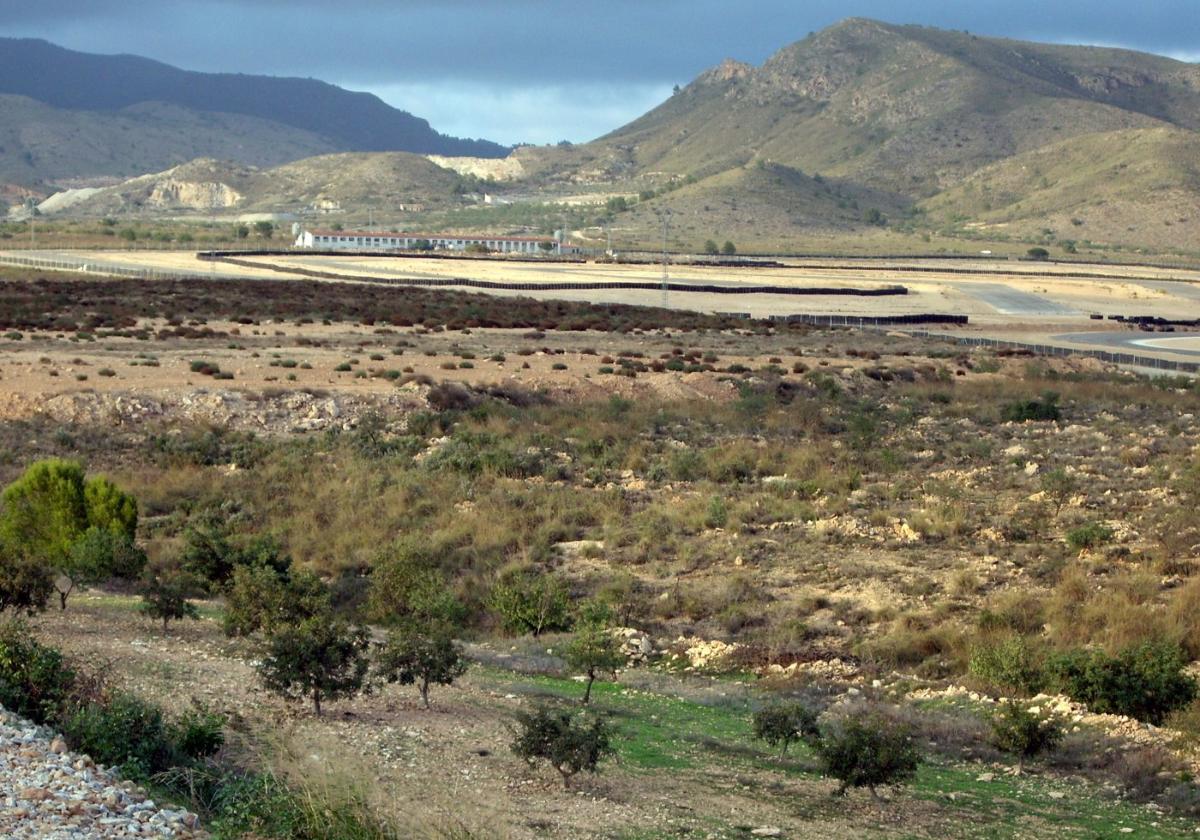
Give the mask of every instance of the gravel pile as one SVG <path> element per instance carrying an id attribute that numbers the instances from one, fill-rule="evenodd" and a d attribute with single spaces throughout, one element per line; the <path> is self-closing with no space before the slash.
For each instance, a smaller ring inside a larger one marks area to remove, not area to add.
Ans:
<path id="1" fill-rule="evenodd" d="M 62 739 L 26 720 L 0 709 L 0 837 L 16 840 L 108 840 L 112 838 L 202 838 L 208 836 L 197 828 L 197 816 L 186 811 L 162 809 L 92 762 L 89 757 L 70 753 Z"/>

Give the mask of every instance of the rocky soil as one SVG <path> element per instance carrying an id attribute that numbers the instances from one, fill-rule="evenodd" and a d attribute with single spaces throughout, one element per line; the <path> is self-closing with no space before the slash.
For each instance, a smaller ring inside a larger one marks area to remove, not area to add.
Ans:
<path id="1" fill-rule="evenodd" d="M 107 840 L 111 838 L 204 838 L 208 835 L 199 829 L 197 816 L 186 811 L 162 808 L 109 771 L 95 765 L 89 757 L 69 752 L 64 741 L 49 731 L 0 708 L 0 837 L 16 840 Z"/>

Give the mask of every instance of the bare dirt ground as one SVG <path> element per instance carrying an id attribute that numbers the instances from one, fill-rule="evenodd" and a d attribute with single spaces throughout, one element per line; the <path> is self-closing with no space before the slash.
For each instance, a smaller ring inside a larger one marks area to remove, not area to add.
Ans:
<path id="1" fill-rule="evenodd" d="M 1105 264 L 1014 263 L 1007 261 L 955 261 L 949 265 L 930 260 L 867 261 L 817 259 L 790 261 L 784 267 L 737 269 L 673 264 L 668 271 L 673 281 L 738 285 L 822 286 L 864 288 L 900 284 L 910 289 L 906 296 L 878 298 L 765 294 L 725 295 L 676 292 L 666 298 L 669 307 L 707 312 L 736 311 L 762 317 L 800 313 L 817 314 L 888 315 L 923 313 L 965 314 L 976 324 L 1005 328 L 1020 323 L 1086 324 L 1089 314 L 1168 317 L 1199 317 L 1200 271 Z M 536 284 L 556 282 L 654 282 L 662 278 L 659 265 L 517 263 L 500 260 L 451 260 L 408 258 L 323 257 L 303 253 L 250 259 L 263 264 L 262 269 L 200 261 L 193 252 L 149 251 L 138 252 L 66 251 L 43 254 L 85 262 L 95 271 L 107 266 L 254 277 L 289 277 L 286 268 L 336 272 L 365 280 L 459 278 Z M 664 302 L 660 291 L 632 290 L 493 292 L 505 297 L 517 294 L 554 299 L 659 306 Z M 1035 306 L 1024 312 L 1009 312 L 995 301 L 996 284 L 1045 304 L 1044 311 Z M 980 270 L 980 275 L 955 272 Z"/>
<path id="2" fill-rule="evenodd" d="M 882 825 L 902 816 L 861 801 L 846 807 L 829 802 L 815 814 L 795 815 L 786 795 L 767 802 L 757 792 L 780 784 L 762 771 L 715 784 L 709 772 L 673 771 L 669 778 L 625 768 L 577 782 L 575 792 L 565 793 L 554 771 L 529 768 L 509 752 L 511 714 L 529 704 L 537 694 L 490 670 L 471 672 L 452 688 L 433 691 L 434 709 L 423 710 L 414 690 L 392 687 L 355 701 L 331 704 L 323 719 L 269 696 L 258 687 L 249 650 L 225 639 L 213 619 L 178 626 L 165 634 L 137 616 L 118 598 L 85 595 L 71 606 L 69 623 L 52 614 L 39 621 L 49 639 L 73 654 L 122 677 L 128 687 L 177 711 L 184 711 L 194 697 L 217 708 L 233 710 L 258 726 L 270 725 L 282 731 L 301 771 L 307 761 L 353 773 L 368 773 L 398 819 L 424 825 L 463 826 L 480 836 L 505 838 L 692 835 L 713 837 L 740 836 L 711 828 L 722 824 L 785 825 L 788 837 L 879 836 Z M 795 794 L 825 792 L 830 783 L 810 780 L 786 783 Z M 920 803 L 904 822 L 921 822 Z M 180 684 L 191 686 L 190 697 L 179 693 Z"/>

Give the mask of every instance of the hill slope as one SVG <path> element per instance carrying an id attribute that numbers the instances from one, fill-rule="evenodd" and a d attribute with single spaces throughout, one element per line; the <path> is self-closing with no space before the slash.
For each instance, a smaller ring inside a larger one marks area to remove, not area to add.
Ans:
<path id="1" fill-rule="evenodd" d="M 778 51 L 760 68 L 729 62 L 704 74 L 671 99 L 638 120 L 595 142 L 615 157 L 622 151 L 635 170 L 660 169 L 682 174 L 701 172 L 762 157 L 812 172 L 856 178 L 874 186 L 914 196 L 931 194 L 986 164 L 1069 137 L 1095 132 L 1170 124 L 1193 130 L 1200 128 L 1200 68 L 1172 60 L 1120 50 L 1047 46 L 852 19 Z"/>
<path id="2" fill-rule="evenodd" d="M 177 213 L 181 211 L 294 212 L 325 202 L 356 210 L 368 207 L 396 210 L 414 205 L 437 210 L 451 203 L 459 176 L 419 155 L 397 152 L 389 153 L 343 153 L 318 156 L 267 169 L 203 158 L 157 173 L 137 177 L 107 188 L 69 191 L 56 195 L 41 206 L 45 215 L 64 212 L 77 216 L 154 212 Z"/>
<path id="3" fill-rule="evenodd" d="M 103 56 L 76 52 L 34 39 L 0 39 L 0 93 L 29 99 L 50 107 L 37 113 L 38 141 L 9 145 L 0 154 L 0 173 L 16 173 L 27 180 L 144 172 L 200 156 L 234 158 L 246 163 L 276 163 L 325 151 L 387 151 L 501 157 L 509 150 L 485 140 L 465 140 L 439 134 L 424 120 L 394 108 L 371 94 L 351 92 L 317 80 L 233 74 L 197 73 L 136 56 Z M 131 108 L 137 118 L 138 146 L 135 154 L 118 142 L 111 145 L 121 160 L 109 163 L 92 153 L 92 147 L 109 145 L 106 140 L 128 131 Z M 29 122 L 28 108 L 0 110 L 0 137 L 19 135 Z M 38 144 L 48 143 L 61 151 L 54 166 L 37 166 Z M 161 106 L 162 102 L 174 109 L 159 120 Z M 78 166 L 68 165 L 77 156 Z"/>

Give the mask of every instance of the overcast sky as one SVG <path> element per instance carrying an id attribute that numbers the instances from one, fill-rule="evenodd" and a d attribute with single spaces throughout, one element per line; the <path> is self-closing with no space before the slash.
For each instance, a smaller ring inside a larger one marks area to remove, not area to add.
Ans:
<path id="1" fill-rule="evenodd" d="M 188 69 L 315 77 L 352 89 L 372 91 L 391 104 L 428 119 L 441 132 L 508 143 L 589 140 L 632 119 L 666 98 L 674 84 L 683 84 L 727 56 L 757 64 L 788 43 L 850 15 L 1036 40 L 1125 46 L 1200 62 L 1200 0 L 792 0 L 605 0 L 586 2 L 567 0 L 363 0 L 341 3 L 316 0 L 0 0 L 0 35 L 43 38 L 85 52 L 140 54 Z"/>

